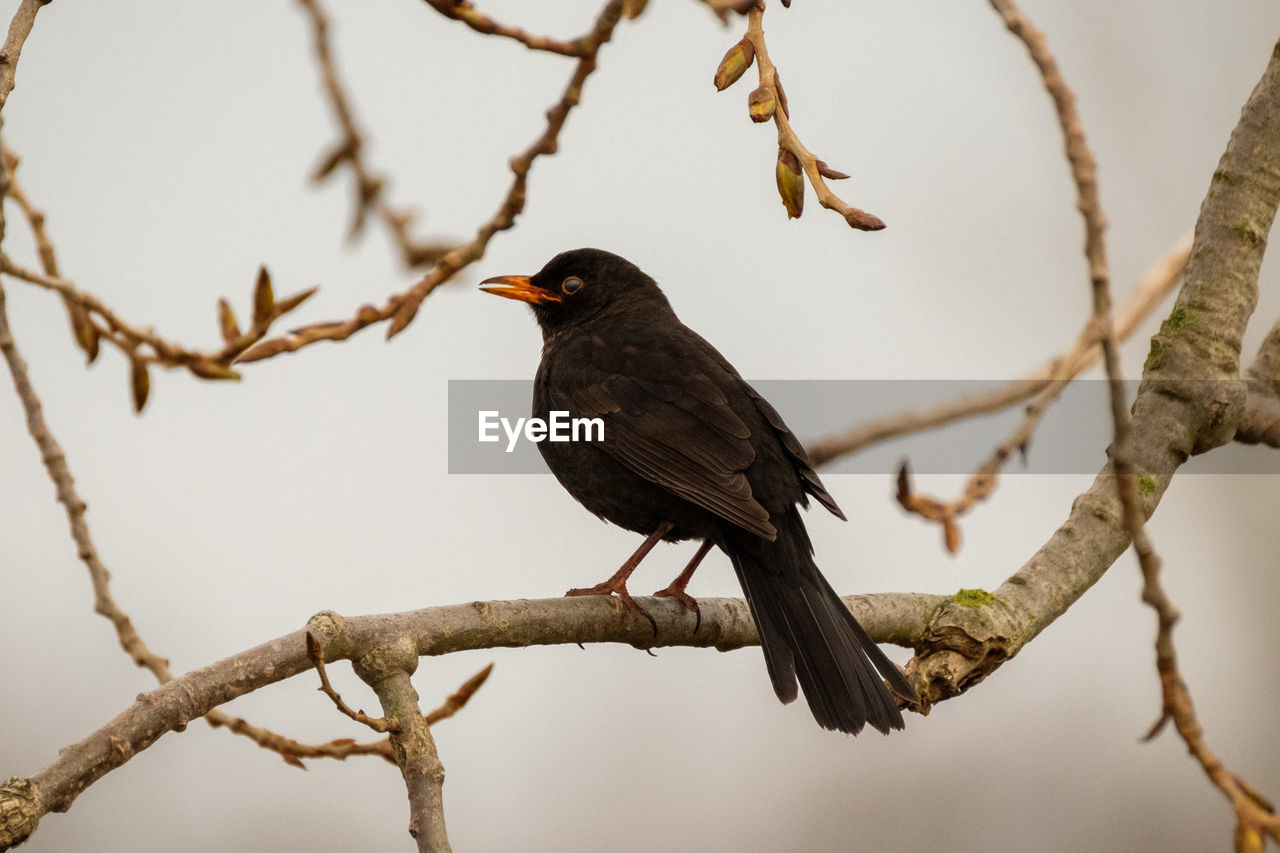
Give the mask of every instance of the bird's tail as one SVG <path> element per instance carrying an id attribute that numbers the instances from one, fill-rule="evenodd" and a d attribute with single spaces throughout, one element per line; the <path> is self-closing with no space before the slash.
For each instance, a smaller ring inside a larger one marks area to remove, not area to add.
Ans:
<path id="1" fill-rule="evenodd" d="M 820 572 L 813 558 L 811 544 L 798 510 L 792 507 L 784 518 L 774 518 L 779 533 L 773 543 L 739 530 L 726 531 L 722 546 L 732 561 L 759 633 L 770 677 L 779 699 L 786 704 L 797 697 L 797 678 L 816 721 L 824 728 L 857 734 L 867 723 L 884 734 L 904 726 L 902 717 L 881 676 L 906 698 L 914 692 L 899 670 L 867 635 Z"/>

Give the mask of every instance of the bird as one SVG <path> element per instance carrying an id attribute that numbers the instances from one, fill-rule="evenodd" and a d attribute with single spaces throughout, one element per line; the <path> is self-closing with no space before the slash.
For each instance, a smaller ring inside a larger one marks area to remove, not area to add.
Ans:
<path id="1" fill-rule="evenodd" d="M 697 613 L 696 601 L 684 591 L 695 569 L 713 546 L 728 554 L 758 632 L 773 690 L 784 704 L 797 699 L 797 682 L 819 726 L 855 735 L 867 724 L 885 734 L 904 727 L 902 715 L 885 682 L 906 701 L 915 695 L 905 676 L 864 631 L 819 570 L 800 510 L 812 499 L 843 521 L 845 516 L 812 467 L 801 444 L 776 411 L 713 346 L 679 320 L 658 283 L 626 258 L 600 249 L 584 248 L 558 253 L 534 275 L 499 275 L 479 283 L 484 292 L 528 303 L 541 330 L 543 346 L 533 390 L 533 416 L 546 421 L 552 411 L 604 421 L 603 437 L 590 441 L 540 441 L 537 446 L 549 469 L 573 498 L 598 517 L 647 538 L 611 578 L 592 587 L 569 590 L 570 595 L 617 595 L 625 606 L 646 616 L 626 589 L 631 572 L 659 541 L 701 540 L 697 553 L 676 579 L 657 595 L 672 597 Z"/>

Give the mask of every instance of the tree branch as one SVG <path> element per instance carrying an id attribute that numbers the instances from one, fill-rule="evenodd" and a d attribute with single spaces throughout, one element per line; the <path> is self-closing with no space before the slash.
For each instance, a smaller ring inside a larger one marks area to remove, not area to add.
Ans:
<path id="1" fill-rule="evenodd" d="M 379 646 L 352 660 L 354 670 L 377 694 L 389 727 L 392 751 L 406 785 L 410 806 L 409 834 L 414 838 L 421 853 L 450 853 L 451 848 L 446 832 L 442 797 L 445 772 L 427 721 L 419 709 L 419 697 L 410 679 L 418 664 L 418 656 L 414 642 L 405 637 L 390 645 Z"/>
<path id="2" fill-rule="evenodd" d="M 367 221 L 367 214 L 371 212 L 386 226 L 406 268 L 414 269 L 435 262 L 449 250 L 449 245 L 439 241 L 419 241 L 411 235 L 409 228 L 413 218 L 410 212 L 392 208 L 384 199 L 385 177 L 374 172 L 364 159 L 364 137 L 355 120 L 353 108 L 339 76 L 328 36 L 329 22 L 317 0 L 297 0 L 307 14 L 312 27 L 314 55 L 321 72 L 323 85 L 341 132 L 341 138 L 322 159 L 311 177 L 318 183 L 331 175 L 340 165 L 346 164 L 352 172 L 355 184 L 355 200 L 349 238 L 358 237 Z"/>
<path id="3" fill-rule="evenodd" d="M 532 50 L 548 52 L 570 57 L 581 58 L 587 54 L 588 48 L 583 39 L 559 40 L 530 33 L 520 28 L 505 25 L 478 11 L 470 0 L 424 0 L 436 11 L 448 18 L 460 21 L 479 33 L 512 39 Z"/>
<path id="4" fill-rule="evenodd" d="M 1102 355 L 1094 325 L 1089 323 L 1069 350 L 1019 379 L 992 391 L 966 395 L 937 405 L 894 413 L 855 425 L 843 432 L 806 444 L 810 459 L 817 465 L 825 464 L 883 441 L 943 426 L 966 418 L 999 411 L 1034 397 L 1053 381 L 1073 378 L 1094 365 Z M 1117 334 L 1126 340 L 1176 286 L 1181 278 L 1191 246 L 1191 234 L 1187 234 L 1177 242 L 1161 260 L 1147 270 L 1116 316 Z"/>
<path id="5" fill-rule="evenodd" d="M 813 188 L 821 205 L 842 215 L 852 228 L 867 231 L 882 230 L 886 224 L 879 218 L 844 201 L 829 188 L 825 179 L 844 179 L 850 176 L 830 168 L 805 147 L 791 126 L 788 102 L 776 68 L 769 56 L 763 30 L 764 3 L 760 2 L 751 6 L 748 15 L 748 29 L 743 41 L 751 47 L 751 55 L 741 54 L 742 70 L 754 59 L 758 71 L 759 85 L 749 98 L 749 113 L 755 122 L 773 120 L 776 127 L 780 158 L 776 167 L 779 191 L 790 218 L 798 218 L 802 213 L 804 190 L 800 175 L 802 171 Z M 726 77 L 720 77 L 726 64 L 734 55 L 732 50 L 717 72 L 716 86 L 722 89 L 738 79 L 742 71 L 735 69 Z"/>
<path id="6" fill-rule="evenodd" d="M 106 336 L 123 349 L 134 364 L 135 380 L 150 363 L 187 368 L 195 375 L 207 379 L 238 378 L 230 366 L 232 362 L 253 362 L 285 352 L 293 352 L 318 341 L 341 341 L 374 324 L 390 321 L 388 337 L 394 336 L 411 322 L 422 302 L 432 290 L 481 257 L 492 236 L 511 227 L 524 207 L 528 172 L 538 157 L 555 153 L 560 132 L 571 110 L 578 105 L 585 80 L 594 72 L 599 48 L 610 39 L 622 13 L 623 0 L 608 0 L 589 31 L 576 41 L 583 49 L 560 100 L 547 111 L 547 125 L 534 142 L 510 161 L 514 178 L 497 212 L 478 228 L 473 239 L 445 253 L 422 279 L 406 290 L 391 295 L 381 306 L 363 305 L 347 320 L 314 323 L 293 330 L 286 335 L 264 340 L 271 324 L 314 291 L 305 291 L 275 303 L 273 312 L 243 335 L 229 335 L 228 326 L 223 322 L 224 346 L 219 350 L 208 352 L 187 349 L 145 329 L 128 324 L 93 294 L 79 290 L 73 283 L 57 275 L 28 270 L 0 254 L 0 272 L 53 291 L 101 319 Z M 145 345 L 151 353 L 138 350 Z M 135 402 L 139 397 L 135 383 Z"/>
<path id="7" fill-rule="evenodd" d="M 8 789 L 0 788 L 0 816 L 9 808 L 30 816 L 30 830 L 45 813 L 66 811 L 83 790 L 164 736 L 235 698 L 311 670 L 304 634 L 315 636 L 326 661 L 357 660 L 376 650 L 409 645 L 417 656 L 435 656 L 470 649 L 612 642 L 639 648 L 685 646 L 731 650 L 758 643 L 758 637 L 743 599 L 700 598 L 701 624 L 695 633 L 693 619 L 677 601 L 660 598 L 637 598 L 656 621 L 660 633 L 656 639 L 648 622 L 627 612 L 614 598 L 577 597 L 536 600 L 476 602 L 400 613 L 344 618 L 329 611 L 315 615 L 303 629 L 184 675 L 139 696 L 135 702 L 87 738 L 61 750 L 54 762 L 27 780 L 10 780 Z M 933 614 L 949 600 L 943 596 L 919 594 L 885 594 L 844 598 L 870 636 L 879 641 L 908 645 L 925 633 Z M 0 850 L 25 837 L 0 834 Z"/>
<path id="8" fill-rule="evenodd" d="M 40 9 L 52 0 L 22 0 L 11 21 L 6 38 L 0 49 L 0 112 L 4 108 L 8 97 L 16 85 L 16 68 L 22 48 L 33 27 L 36 16 Z"/>
<path id="9" fill-rule="evenodd" d="M 1213 178 L 1201 209 L 1184 283 L 1172 313 L 1153 340 L 1134 410 L 1136 419 L 1145 416 L 1153 420 L 1150 430 L 1135 434 L 1135 456 L 1146 446 L 1165 465 L 1220 446 L 1235 437 L 1247 409 L 1245 384 L 1238 382 L 1242 336 L 1257 301 L 1258 278 L 1267 240 L 1280 200 L 1280 46 L 1277 42 L 1265 72 L 1246 103 Z M 1280 844 L 1280 821 L 1247 783 L 1232 774 L 1207 744 L 1187 686 L 1178 668 L 1172 630 L 1180 615 L 1161 584 L 1159 561 L 1145 554 L 1137 541 L 1144 579 L 1143 598 L 1158 614 L 1156 660 L 1163 691 L 1162 713 L 1148 736 L 1152 737 L 1170 720 L 1209 778 L 1230 801 L 1237 819 L 1235 841 L 1237 850 L 1261 849 L 1264 834 Z M 1270 349 L 1264 342 L 1260 370 L 1269 365 Z M 1161 478 L 1152 489 L 1168 482 Z"/>
<path id="10" fill-rule="evenodd" d="M 411 322 L 423 300 L 437 287 L 463 268 L 482 257 L 490 239 L 498 232 L 510 228 L 524 207 L 527 177 L 534 161 L 540 156 L 556 152 L 558 136 L 571 110 L 579 104 L 583 85 L 596 68 L 596 56 L 601 46 L 609 40 L 621 14 L 623 0 L 610 0 L 603 8 L 589 33 L 582 38 L 584 53 L 578 61 L 561 98 L 547 113 L 547 125 L 537 139 L 510 162 L 515 177 L 497 212 L 479 227 L 471 240 L 446 253 L 424 277 L 407 290 L 393 295 L 381 306 L 364 305 L 348 320 L 314 324 L 295 330 L 288 335 L 263 341 L 242 355 L 237 361 L 247 362 L 295 351 L 319 341 L 341 341 L 371 325 L 389 320 L 388 338 L 398 334 Z"/>
<path id="11" fill-rule="evenodd" d="M 1273 326 L 1261 345 L 1253 363 L 1246 369 L 1245 375 L 1248 391 L 1240 423 L 1234 438 L 1240 442 L 1250 444 L 1262 443 L 1272 447 L 1280 447 L 1280 319 Z"/>

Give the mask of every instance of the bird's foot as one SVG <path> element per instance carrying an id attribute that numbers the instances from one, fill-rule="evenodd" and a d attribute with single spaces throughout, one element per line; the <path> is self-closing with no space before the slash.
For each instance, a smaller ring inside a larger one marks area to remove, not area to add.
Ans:
<path id="1" fill-rule="evenodd" d="M 616 595 L 626 610 L 641 616 L 649 622 L 655 637 L 658 633 L 656 622 L 653 617 L 636 602 L 627 589 L 624 581 L 618 582 L 615 577 L 609 580 L 588 588 L 576 588 L 568 590 L 565 595 L 569 597 L 597 595 Z"/>
<path id="2" fill-rule="evenodd" d="M 667 587 L 654 593 L 654 597 L 671 597 L 681 604 L 686 611 L 692 612 L 695 616 L 695 624 L 694 633 L 697 633 L 700 626 L 701 617 L 700 608 L 696 600 L 686 592 L 683 585 L 678 585 L 676 581 Z"/>

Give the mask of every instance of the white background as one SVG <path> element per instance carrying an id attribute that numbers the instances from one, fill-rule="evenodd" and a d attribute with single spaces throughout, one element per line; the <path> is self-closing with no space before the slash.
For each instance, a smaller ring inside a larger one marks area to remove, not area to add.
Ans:
<path id="1" fill-rule="evenodd" d="M 1013 378 L 1069 345 L 1090 305 L 1081 227 L 1052 109 L 1025 52 L 983 3 L 773 3 L 764 22 L 802 140 L 852 178 L 835 189 L 890 224 L 881 234 L 856 233 L 810 198 L 804 218 L 788 223 L 774 189 L 774 130 L 747 121 L 748 81 L 716 94 L 711 74 L 746 22 L 726 28 L 690 0 L 654 0 L 639 21 L 620 24 L 562 135 L 559 154 L 535 164 L 526 212 L 478 264 L 432 295 L 411 327 L 388 345 L 380 329 L 246 367 L 238 385 L 157 372 L 145 414 L 131 414 L 124 361 L 110 349 L 87 371 L 53 295 L 6 280 L 11 321 L 56 436 L 66 450 L 117 599 L 149 643 L 182 673 L 300 627 L 321 608 L 353 615 L 467 601 L 549 596 L 603 579 L 636 546 L 635 536 L 595 522 L 547 476 L 448 476 L 444 435 L 447 379 L 531 377 L 538 359 L 539 335 L 526 309 L 475 291 L 484 276 L 533 272 L 557 250 L 592 244 L 624 254 L 661 281 L 678 312 L 751 378 Z M 1231 813 L 1170 731 L 1150 745 L 1138 741 L 1159 712 L 1152 613 L 1140 603 L 1137 564 L 1128 554 L 1070 612 L 986 682 L 894 735 L 851 738 L 819 730 L 804 707 L 777 704 L 757 651 L 544 648 L 471 653 L 423 661 L 414 680 L 429 708 L 490 660 L 495 674 L 463 713 L 437 727 L 450 832 L 457 850 L 933 850 L 1225 849 Z M 117 2 L 46 6 L 24 51 L 3 127 L 28 193 L 46 212 L 64 274 L 130 320 L 195 347 L 216 347 L 215 299 L 227 295 L 247 322 L 254 270 L 267 263 L 281 296 L 318 283 L 321 292 L 285 325 L 340 318 L 411 284 L 379 231 L 344 245 L 351 187 L 344 176 L 316 190 L 305 176 L 335 136 L 300 9 L 289 3 Z M 1265 65 L 1280 25 L 1273 2 L 1029 4 L 1075 90 L 1100 166 L 1117 299 L 1191 224 L 1239 110 Z M 570 72 L 570 61 L 476 34 L 416 1 L 332 4 L 336 55 L 394 202 L 421 210 L 419 233 L 464 238 L 497 208 L 510 180 L 505 161 L 535 138 Z M 411 849 L 400 774 L 377 759 L 311 763 L 305 775 L 244 741 L 194 722 L 85 791 L 67 815 L 48 815 L 27 851 Z M 92 614 L 90 588 L 13 395 L 0 395 L 0 777 L 35 773 L 154 684 L 117 649 L 110 625 Z M 1176 638 L 1209 740 L 1232 769 L 1277 796 L 1276 571 L 1280 485 L 1273 477 L 1179 477 L 1151 525 L 1171 594 L 1186 614 Z M 938 532 L 895 508 L 888 475 L 827 478 L 851 523 L 810 515 L 820 566 L 841 591 L 994 589 L 1047 539 L 1091 476 L 1011 475 L 965 523 L 966 548 L 954 559 L 941 552 Z M 305 741 L 372 735 L 340 717 L 304 676 L 237 701 L 226 710 Z M 490 1 L 481 8 L 501 20 L 565 37 L 587 30 L 597 4 Z M 688 545 L 661 547 L 634 580 L 637 593 L 663 586 L 690 555 Z M 738 594 L 726 560 L 713 556 L 696 577 L 694 595 Z M 1269 265 L 1245 360 L 1280 309 Z M 34 268 L 30 239 L 12 207 L 6 252 Z M 353 706 L 377 704 L 343 665 L 333 675 Z M 1126 371 L 1137 376 L 1156 317 L 1126 349 Z M 935 477 L 922 486 L 949 495 L 961 480 Z"/>

